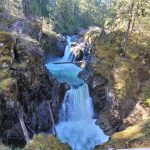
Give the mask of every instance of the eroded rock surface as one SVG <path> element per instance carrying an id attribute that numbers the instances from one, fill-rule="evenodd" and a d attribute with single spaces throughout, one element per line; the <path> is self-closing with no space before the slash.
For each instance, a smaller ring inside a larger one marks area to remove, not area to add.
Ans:
<path id="1" fill-rule="evenodd" d="M 6 32 L 0 32 L 0 43 L 3 43 L 0 49 L 1 56 L 0 59 L 1 64 L 0 68 L 1 72 L 0 79 L 1 79 L 0 84 L 0 97 L 1 101 L 0 106 L 1 107 L 0 111 L 1 135 L 4 139 L 5 142 L 6 138 L 9 141 L 23 141 L 24 139 L 22 130 L 18 119 L 17 112 L 18 107 L 17 106 L 18 102 L 23 109 L 24 116 L 24 120 L 31 137 L 34 131 L 36 134 L 37 132 L 46 131 L 50 130 L 52 125 L 47 101 L 51 101 L 52 110 L 54 114 L 54 118 L 57 123 L 58 117 L 58 109 L 65 93 L 65 85 L 58 83 L 56 79 L 48 72 L 45 66 L 44 57 L 44 52 L 37 41 L 26 35 L 22 36 L 16 35 L 12 35 Z"/>

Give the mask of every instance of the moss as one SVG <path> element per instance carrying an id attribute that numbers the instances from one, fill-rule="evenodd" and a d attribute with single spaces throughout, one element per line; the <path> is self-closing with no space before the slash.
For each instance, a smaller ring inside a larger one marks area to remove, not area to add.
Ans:
<path id="1" fill-rule="evenodd" d="M 133 99 L 131 98 L 135 97 L 139 89 L 140 85 L 139 79 L 137 75 L 137 70 L 135 70 L 134 65 L 133 63 L 125 59 L 123 59 L 118 50 L 117 46 L 114 45 L 110 46 L 110 44 L 106 44 L 102 42 L 97 42 L 96 47 L 96 55 L 98 59 L 100 62 L 100 64 L 97 63 L 96 65 L 92 67 L 97 68 L 95 69 L 97 74 L 99 74 L 99 73 L 103 76 L 109 81 L 109 85 L 113 86 L 116 94 L 117 99 L 120 100 Z M 136 80 L 136 82 L 131 82 L 134 80 Z M 132 94 L 131 92 L 132 89 Z"/>
<path id="2" fill-rule="evenodd" d="M 7 145 L 6 145 L 0 141 L 0 150 L 22 150 L 24 149 L 17 148 L 13 148 Z"/>
<path id="3" fill-rule="evenodd" d="M 28 67 L 28 66 L 27 62 L 23 62 L 19 63 L 13 63 L 12 67 L 15 69 L 20 68 L 20 69 L 24 69 Z"/>
<path id="4" fill-rule="evenodd" d="M 11 55 L 10 51 L 11 51 L 14 44 L 14 41 L 11 35 L 12 34 L 10 34 L 7 32 L 0 32 L 0 43 L 4 44 L 4 46 L 0 48 L 1 58 L 1 62 L 5 61 L 4 60 L 8 61 L 8 59 L 11 59 L 7 57 L 10 57 Z"/>
<path id="5" fill-rule="evenodd" d="M 71 149 L 67 144 L 63 144 L 57 139 L 53 136 L 51 135 L 44 135 L 40 134 L 34 137 L 32 142 L 31 142 L 26 146 L 25 150 L 34 150 L 32 149 L 37 150 L 71 150 Z"/>
<path id="6" fill-rule="evenodd" d="M 12 43 L 13 41 L 13 39 L 10 33 L 6 32 L 0 32 L 0 43 L 2 43 L 6 44 L 10 42 Z"/>
<path id="7" fill-rule="evenodd" d="M 17 19 L 11 16 L 9 16 L 9 19 L 7 18 L 8 19 L 4 18 L 4 17 L 1 13 L 0 15 L 0 22 L 4 23 L 3 24 L 3 25 L 8 26 L 13 24 L 16 20 Z M 0 7 L 0 9 L 1 9 L 1 8 Z"/>
<path id="8" fill-rule="evenodd" d="M 145 104 L 149 106 L 150 106 L 150 85 L 149 84 L 146 86 L 142 87 L 142 91 L 140 97 L 141 95 L 141 97 L 144 101 Z"/>
<path id="9" fill-rule="evenodd" d="M 10 89 L 10 85 L 14 84 L 15 82 L 16 84 L 16 80 L 13 78 L 5 78 L 7 79 L 3 79 L 0 83 L 0 89 L 4 91 L 9 91 Z"/>
<path id="10" fill-rule="evenodd" d="M 7 69 L 1 69 L 0 67 L 0 80 L 2 80 L 8 77 L 9 77 L 9 70 Z"/>
<path id="11" fill-rule="evenodd" d="M 2 56 L 4 57 L 0 57 L 0 63 L 6 62 L 4 63 L 9 64 L 11 61 L 11 56 Z"/>
<path id="12" fill-rule="evenodd" d="M 103 150 L 108 148 L 109 147 L 113 147 L 118 149 L 118 148 L 122 149 L 120 148 L 137 148 L 150 147 L 150 119 L 148 119 L 139 124 L 129 127 L 123 131 L 116 133 L 113 135 L 112 136 L 110 140 L 105 144 L 101 146 L 100 147 L 95 149 L 96 150 Z"/>
<path id="13" fill-rule="evenodd" d="M 120 100 L 137 99 L 139 98 L 140 90 L 142 89 L 140 89 L 143 83 L 140 81 L 148 81 L 149 79 L 149 71 L 150 69 L 149 64 L 150 60 L 150 56 L 149 52 L 150 46 L 148 35 L 143 35 L 135 34 L 135 33 L 130 36 L 128 44 L 128 48 L 126 51 L 122 52 L 121 47 L 123 40 L 123 32 L 121 31 L 114 31 L 107 34 L 101 35 L 95 43 L 96 45 L 96 54 L 97 58 L 100 63 L 94 64 L 93 63 L 93 68 L 95 68 L 95 73 L 100 74 L 105 77 L 108 81 L 109 85 L 114 87 L 114 90 L 118 99 Z M 146 97 L 145 102 L 147 104 L 149 103 L 149 99 L 147 98 Z M 140 73 L 143 72 L 142 74 Z"/>

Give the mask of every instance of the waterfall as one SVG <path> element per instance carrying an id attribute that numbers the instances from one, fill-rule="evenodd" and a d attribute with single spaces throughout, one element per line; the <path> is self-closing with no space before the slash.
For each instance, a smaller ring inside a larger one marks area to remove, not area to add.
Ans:
<path id="1" fill-rule="evenodd" d="M 94 148 L 95 146 L 103 143 L 107 141 L 109 137 L 104 134 L 103 132 L 95 123 L 96 120 L 93 117 L 93 113 L 92 100 L 89 94 L 89 90 L 87 85 L 86 83 L 81 86 L 77 88 L 72 87 L 66 92 L 65 96 L 64 101 L 61 108 L 59 118 L 59 123 L 56 128 L 57 130 L 58 137 L 60 138 L 63 143 L 67 143 L 72 146 L 73 150 L 90 150 Z"/>
<path id="2" fill-rule="evenodd" d="M 91 150 L 97 145 L 103 144 L 104 142 L 108 141 L 109 137 L 104 134 L 100 127 L 95 124 L 96 120 L 95 118 L 94 120 L 94 113 L 92 103 L 92 99 L 89 94 L 89 91 L 88 86 L 83 80 L 79 79 L 78 75 L 79 73 L 82 69 L 73 64 L 57 64 L 48 63 L 50 64 L 46 64 L 46 66 L 55 77 L 61 82 L 67 82 L 69 86 L 70 84 L 70 88 L 66 93 L 60 110 L 59 117 L 59 122 L 56 127 L 58 138 L 64 143 L 68 143 L 73 149 L 74 150 Z M 61 60 L 62 61 L 71 61 L 72 57 L 71 50 L 71 39 L 68 35 L 67 40 L 68 44 L 67 44 L 64 55 Z"/>
<path id="3" fill-rule="evenodd" d="M 71 51 L 71 37 L 69 36 L 67 36 L 67 45 L 65 49 L 64 55 L 61 59 L 62 62 L 67 62 L 65 61 L 71 62 L 73 59 L 73 55 Z"/>
<path id="4" fill-rule="evenodd" d="M 78 88 L 71 87 L 70 90 L 67 91 L 65 95 L 64 101 L 62 105 L 62 107 L 60 111 L 60 117 L 59 115 L 60 121 L 60 122 L 69 121 L 80 121 L 84 120 L 88 121 L 92 119 L 93 117 L 93 111 L 92 107 L 91 98 L 89 95 L 89 92 L 87 84 L 83 84 L 83 85 L 78 87 Z"/>

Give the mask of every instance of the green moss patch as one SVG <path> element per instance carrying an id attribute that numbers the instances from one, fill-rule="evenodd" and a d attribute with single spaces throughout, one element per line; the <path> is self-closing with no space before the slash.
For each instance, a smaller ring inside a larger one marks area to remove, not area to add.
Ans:
<path id="1" fill-rule="evenodd" d="M 9 70 L 7 69 L 1 69 L 0 67 L 0 80 L 2 80 L 8 77 L 9 77 Z"/>
<path id="2" fill-rule="evenodd" d="M 116 96 L 119 100 L 139 99 L 139 95 L 140 93 L 141 87 L 146 87 L 143 85 L 143 81 L 148 81 L 149 79 L 150 71 L 150 53 L 149 55 L 150 44 L 147 35 L 143 36 L 142 36 L 138 34 L 132 34 L 132 35 L 129 39 L 128 45 L 128 49 L 126 51 L 122 51 L 121 48 L 123 41 L 124 32 L 120 31 L 114 31 L 107 34 L 101 35 L 95 43 L 96 45 L 96 54 L 97 58 L 100 63 L 94 64 L 93 65 L 97 74 L 100 74 L 106 78 L 109 82 L 108 82 L 110 86 L 113 86 Z M 149 96 L 145 97 L 142 97 L 146 104 L 149 104 Z"/>
<path id="3" fill-rule="evenodd" d="M 46 135 L 40 134 L 36 136 L 32 139 L 34 140 L 32 141 L 26 146 L 25 150 L 71 150 L 71 149 L 67 144 L 63 144 L 57 139 L 53 136 L 51 135 Z"/>
<path id="4" fill-rule="evenodd" d="M 14 41 L 12 37 L 12 35 L 7 32 L 0 32 L 0 43 L 4 45 L 0 47 L 0 62 L 1 64 L 5 63 L 6 64 L 10 64 L 11 62 L 12 57 L 11 54 L 12 56 L 11 51 L 13 49 Z"/>
<path id="5" fill-rule="evenodd" d="M 6 32 L 0 32 L 0 43 L 9 44 L 7 43 L 12 43 L 13 41 L 13 39 L 10 33 Z"/>
<path id="6" fill-rule="evenodd" d="M 4 80 L 0 81 L 0 89 L 4 91 L 7 91 L 11 90 L 11 86 L 10 88 L 11 85 L 16 83 L 16 79 L 12 78 L 5 78 L 7 79 L 2 79 Z"/>
<path id="7" fill-rule="evenodd" d="M 150 85 L 149 84 L 146 86 L 142 87 L 141 98 L 144 99 L 144 103 L 149 106 L 150 106 Z"/>

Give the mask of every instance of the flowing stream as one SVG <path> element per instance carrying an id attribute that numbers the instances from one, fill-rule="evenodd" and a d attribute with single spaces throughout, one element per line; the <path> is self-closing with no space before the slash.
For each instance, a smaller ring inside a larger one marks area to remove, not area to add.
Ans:
<path id="1" fill-rule="evenodd" d="M 73 64 L 54 64 L 50 61 L 46 66 L 51 73 L 61 82 L 66 82 L 70 85 L 70 89 L 66 92 L 60 111 L 59 118 L 59 122 L 56 127 L 58 137 L 63 143 L 67 143 L 71 146 L 73 150 L 91 150 L 97 145 L 103 144 L 104 142 L 108 141 L 109 137 L 104 134 L 100 127 L 95 124 L 96 121 L 93 116 L 94 116 L 93 108 L 92 104 L 92 100 L 89 94 L 89 92 L 88 85 L 82 80 L 78 77 L 79 72 L 83 70 L 80 68 Z M 67 36 L 67 41 L 68 43 L 65 50 L 64 56 L 59 60 L 57 61 L 65 62 L 69 62 L 73 60 L 73 56 L 71 50 L 71 37 Z"/>

